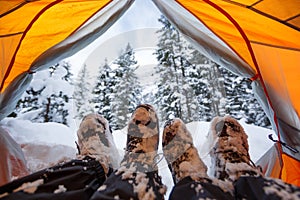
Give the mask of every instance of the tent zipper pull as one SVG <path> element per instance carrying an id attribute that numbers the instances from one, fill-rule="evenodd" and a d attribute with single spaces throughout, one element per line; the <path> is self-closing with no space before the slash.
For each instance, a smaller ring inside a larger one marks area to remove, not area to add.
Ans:
<path id="1" fill-rule="evenodd" d="M 281 141 L 273 139 L 272 136 L 272 134 L 269 134 L 268 136 L 271 141 L 280 143 L 280 144 L 290 150 L 295 153 L 299 153 L 299 151 L 295 148 L 292 147 Z"/>

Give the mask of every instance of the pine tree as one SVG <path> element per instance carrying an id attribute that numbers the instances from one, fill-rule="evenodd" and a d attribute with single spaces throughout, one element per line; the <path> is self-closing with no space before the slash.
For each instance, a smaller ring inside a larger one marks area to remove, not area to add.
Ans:
<path id="1" fill-rule="evenodd" d="M 22 97 L 18 102 L 15 109 L 13 114 L 12 115 L 12 116 L 16 116 L 20 115 L 24 113 L 27 113 L 31 111 L 37 110 L 40 108 L 39 101 L 39 96 L 41 93 L 45 88 L 45 86 L 43 86 L 40 88 L 33 87 L 29 86 L 29 87 L 22 96 Z M 29 119 L 31 119 L 30 117 Z"/>
<path id="2" fill-rule="evenodd" d="M 71 88 L 71 84 L 63 78 L 68 74 L 67 70 L 70 67 L 62 67 L 60 63 L 50 67 L 48 70 L 44 70 L 36 73 L 33 80 L 28 88 L 18 103 L 16 109 L 17 116 L 22 116 L 24 120 L 25 118 L 34 122 L 54 122 L 61 123 L 67 125 L 69 124 L 69 111 L 71 108 L 71 102 L 70 102 L 72 90 Z"/>
<path id="3" fill-rule="evenodd" d="M 68 62 L 64 61 L 60 63 L 59 62 L 59 66 L 64 68 L 66 70 L 66 74 L 60 78 L 62 78 L 62 80 L 64 80 L 70 83 L 71 85 L 73 82 L 72 75 L 73 77 L 73 75 L 70 70 L 71 66 L 72 65 Z"/>
<path id="4" fill-rule="evenodd" d="M 112 96 L 114 92 L 115 80 L 113 76 L 113 72 L 111 68 L 108 64 L 106 58 L 103 66 L 99 67 L 99 72 L 97 77 L 95 86 L 92 92 L 93 96 L 92 100 L 96 111 L 103 116 L 112 124 L 114 123 L 112 113 L 111 106 Z"/>
<path id="5" fill-rule="evenodd" d="M 114 129 L 118 129 L 122 128 L 126 126 L 130 116 L 133 111 L 138 104 L 140 104 L 141 94 L 141 87 L 138 81 L 138 78 L 135 73 L 137 61 L 136 62 L 134 52 L 133 50 L 129 43 L 128 43 L 124 51 L 120 55 L 114 62 L 116 68 L 114 71 L 114 78 L 115 76 L 114 85 L 115 83 L 114 91 L 114 95 L 112 98 L 112 107 L 113 116 L 116 120 L 116 124 L 111 125 Z"/>
<path id="6" fill-rule="evenodd" d="M 272 127 L 271 123 L 269 119 L 261 106 L 255 97 L 253 93 L 251 93 L 251 99 L 247 102 L 249 102 L 248 107 L 249 108 L 247 111 L 247 118 L 246 123 L 255 125 L 260 126 L 271 129 Z"/>
<path id="7" fill-rule="evenodd" d="M 212 118 L 216 116 L 224 116 L 226 113 L 225 105 L 226 103 L 226 95 L 225 90 L 224 79 L 221 74 L 219 70 L 219 66 L 203 55 L 197 50 L 191 45 L 191 52 L 189 60 L 193 65 L 192 73 L 189 76 L 189 81 L 196 94 L 198 100 L 199 112 L 199 120 L 204 121 L 211 121 Z"/>
<path id="8" fill-rule="evenodd" d="M 224 79 L 220 73 L 219 70 L 219 66 L 209 60 L 209 68 L 207 76 L 208 85 L 208 89 L 211 96 L 210 97 L 211 102 L 210 102 L 212 114 L 214 116 L 224 116 L 226 113 L 225 107 L 226 101 L 226 95 L 224 83 Z"/>
<path id="9" fill-rule="evenodd" d="M 197 109 L 197 103 L 195 100 L 195 94 L 188 82 L 187 76 L 192 65 L 188 60 L 189 52 L 190 49 L 188 43 L 170 23 L 165 17 L 161 16 L 159 20 L 164 26 L 158 32 L 160 35 L 155 54 L 159 63 L 156 67 L 156 73 L 160 73 L 160 78 L 158 82 L 158 90 L 156 94 L 156 99 L 155 103 L 160 110 L 161 120 L 164 120 L 169 118 L 178 117 L 182 119 L 187 123 L 196 119 Z"/>
<path id="10" fill-rule="evenodd" d="M 197 107 L 198 113 L 196 120 L 203 121 L 210 121 L 213 117 L 211 106 L 211 95 L 208 86 L 207 74 L 209 73 L 210 66 L 208 63 L 208 59 L 191 46 L 190 45 L 191 52 L 189 58 L 189 62 L 192 63 L 192 67 L 190 68 L 188 78 L 188 82 L 192 88 L 195 93 L 196 98 L 197 102 Z"/>
<path id="11" fill-rule="evenodd" d="M 252 91 L 251 82 L 250 80 L 238 76 L 226 69 L 221 67 L 220 70 L 224 78 L 224 83 L 226 87 L 226 93 L 227 99 L 226 112 L 235 118 L 238 119 L 244 118 L 246 121 L 246 123 L 252 124 L 268 128 L 272 128 L 270 122 L 257 100 L 256 100 Z"/>
<path id="12" fill-rule="evenodd" d="M 76 113 L 75 117 L 80 120 L 87 114 L 91 112 L 93 112 L 93 105 L 91 99 L 92 99 L 91 94 L 91 89 L 90 78 L 88 70 L 86 65 L 85 64 L 79 72 L 76 80 L 75 80 L 73 97 L 76 108 Z"/>
<path id="13" fill-rule="evenodd" d="M 70 68 L 68 63 L 63 62 L 53 66 L 50 69 L 50 78 L 46 82 L 46 86 L 41 94 L 41 98 L 40 103 L 41 101 L 42 108 L 44 108 L 44 112 L 41 112 L 39 115 L 40 118 L 36 121 L 45 122 L 54 122 L 61 123 L 67 125 L 70 123 L 68 122 L 69 110 L 71 109 L 71 105 L 70 101 L 72 92 L 71 83 L 67 81 L 66 77 L 70 75 L 68 69 Z"/>
<path id="14" fill-rule="evenodd" d="M 203 121 L 210 121 L 213 117 L 211 109 L 211 95 L 209 91 L 206 76 L 206 72 L 208 67 L 210 67 L 205 64 L 200 63 L 198 64 L 194 64 L 189 73 L 188 80 L 190 81 L 188 81 L 195 93 L 196 99 L 198 103 L 197 105 L 198 115 L 196 116 L 196 120 Z"/>
<path id="15" fill-rule="evenodd" d="M 253 96 L 250 84 L 246 79 L 230 74 L 228 70 L 224 71 L 224 69 L 204 56 L 189 44 L 170 23 L 163 15 L 159 20 L 163 24 L 163 28 L 158 31 L 160 35 L 155 54 L 159 63 L 156 68 L 156 73 L 161 74 L 158 83 L 158 90 L 156 94 L 156 103 L 161 115 L 161 120 L 174 117 L 178 117 L 183 119 L 187 122 L 195 120 L 209 121 L 216 116 L 222 116 L 229 114 L 238 119 L 245 118 L 247 123 L 253 123 L 257 125 L 268 126 L 269 122 L 266 116 Z M 197 100 L 196 104 L 193 99 Z"/>

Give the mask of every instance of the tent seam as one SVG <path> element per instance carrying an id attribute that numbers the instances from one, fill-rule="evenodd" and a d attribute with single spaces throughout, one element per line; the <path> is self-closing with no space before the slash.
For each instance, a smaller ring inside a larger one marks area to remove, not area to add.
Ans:
<path id="1" fill-rule="evenodd" d="M 25 1 L 24 1 L 14 7 L 7 11 L 2 14 L 0 14 L 0 18 L 4 17 L 4 16 L 9 14 L 22 7 L 31 2 Z"/>
<path id="2" fill-rule="evenodd" d="M 262 45 L 276 48 L 288 50 L 295 51 L 300 51 L 300 50 L 299 48 L 285 47 L 277 45 L 274 45 L 266 43 L 256 41 L 252 40 L 249 41 L 252 43 Z"/>
<path id="3" fill-rule="evenodd" d="M 12 69 L 13 65 L 14 64 L 17 52 L 18 52 L 22 42 L 25 37 L 27 33 L 30 29 L 32 26 L 42 14 L 50 8 L 63 0 L 58 0 L 56 1 L 51 3 L 44 7 L 33 19 L 26 28 L 21 38 L 13 56 L 6 72 L 1 83 L 0 88 L 0 92 L 1 92 L 4 86 L 5 81 L 9 75 Z"/>
<path id="4" fill-rule="evenodd" d="M 241 60 L 248 64 L 248 62 L 233 48 L 232 47 L 232 46 L 221 37 L 214 31 L 208 26 L 207 25 L 207 24 L 200 19 L 194 14 L 188 10 L 189 9 L 185 7 L 187 6 L 185 6 L 180 2 L 178 0 L 174 0 L 186 10 L 190 13 L 196 18 L 203 24 L 204 24 L 207 29 L 208 29 L 214 34 L 228 46 Z"/>
<path id="5" fill-rule="evenodd" d="M 0 38 L 9 37 L 11 37 L 17 35 L 23 34 L 25 32 L 18 32 L 14 33 L 2 35 L 0 35 Z"/>
<path id="6" fill-rule="evenodd" d="M 217 10 L 221 13 L 229 20 L 230 20 L 237 29 L 243 38 L 246 44 L 249 51 L 254 65 L 256 69 L 261 82 L 265 93 L 270 105 L 270 106 L 272 109 L 274 111 L 274 109 L 269 95 L 267 91 L 266 86 L 264 82 L 259 68 L 251 45 L 250 41 L 247 36 L 238 23 L 239 22 L 236 22 L 232 16 L 223 9 L 218 6 L 214 3 L 208 0 L 202 0 Z M 280 140 L 280 136 L 278 124 L 277 117 L 276 113 L 274 112 L 274 120 L 277 130 L 278 136 L 279 142 Z M 280 152 L 282 152 L 282 150 L 280 147 Z"/>
<path id="7" fill-rule="evenodd" d="M 300 31 L 300 28 L 289 23 L 287 22 L 291 19 L 296 18 L 298 18 L 296 17 L 300 15 L 295 15 L 285 20 L 282 20 L 269 14 L 259 10 L 253 7 L 261 2 L 262 2 L 262 0 L 255 3 L 249 6 L 247 6 L 241 3 L 234 2 L 230 0 L 221 0 L 223 1 L 240 6 L 240 7 L 244 7 L 257 13 L 268 18 L 278 22 L 298 31 Z"/>

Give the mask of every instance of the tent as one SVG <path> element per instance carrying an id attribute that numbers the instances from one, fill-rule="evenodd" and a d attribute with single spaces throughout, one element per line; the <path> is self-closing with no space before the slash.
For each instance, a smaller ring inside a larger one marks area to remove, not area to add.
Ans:
<path id="1" fill-rule="evenodd" d="M 244 77 L 251 79 L 257 97 L 272 122 L 273 128 L 278 133 L 278 141 L 270 151 L 262 157 L 263 167 L 268 175 L 279 178 L 287 182 L 300 186 L 300 97 L 298 92 L 300 88 L 299 80 L 300 70 L 300 3 L 296 0 L 153 0 L 154 3 L 167 18 L 203 53 L 217 63 Z M 48 67 L 74 54 L 103 34 L 132 4 L 134 0 L 96 0 L 74 1 L 69 0 L 11 1 L 5 0 L 0 2 L 0 70 L 0 120 L 7 116 L 14 108 L 17 101 L 32 79 L 32 74 L 37 71 Z"/>

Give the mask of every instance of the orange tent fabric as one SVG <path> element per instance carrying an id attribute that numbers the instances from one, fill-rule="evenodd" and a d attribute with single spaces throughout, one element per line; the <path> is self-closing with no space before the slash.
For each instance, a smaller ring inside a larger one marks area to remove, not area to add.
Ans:
<path id="1" fill-rule="evenodd" d="M 218 52 L 220 56 L 227 55 L 218 63 L 229 68 L 243 76 L 253 79 L 253 87 L 256 88 L 259 97 L 266 111 L 273 123 L 273 127 L 278 133 L 279 140 L 284 143 L 293 148 L 292 152 L 289 148 L 283 147 L 280 148 L 280 152 L 290 156 L 284 156 L 282 170 L 286 174 L 300 174 L 298 167 L 290 168 L 289 166 L 299 166 L 300 157 L 299 153 L 300 147 L 300 126 L 299 115 L 300 109 L 299 92 L 300 88 L 299 79 L 300 72 L 299 68 L 300 60 L 300 4 L 295 0 L 282 1 L 276 0 L 264 0 L 260 1 L 252 0 L 247 1 L 229 0 L 177 0 L 168 3 L 154 0 L 156 4 L 165 15 L 191 40 L 197 44 L 204 47 L 204 52 L 214 60 L 215 55 L 211 52 Z M 212 40 L 215 42 L 207 43 L 200 34 L 206 34 L 200 30 L 198 32 L 195 23 L 201 24 L 208 29 L 209 35 L 213 35 Z M 298 183 L 293 176 L 293 180 L 283 174 L 281 178 L 288 182 Z M 223 44 L 223 47 L 217 46 L 216 43 Z M 299 180 L 299 176 L 295 178 Z"/>
<path id="2" fill-rule="evenodd" d="M 300 5 L 298 0 L 170 0 L 166 1 L 152 0 L 166 17 L 202 52 L 219 64 L 228 68 L 240 75 L 251 79 L 258 98 L 272 122 L 281 143 L 287 145 L 279 145 L 279 152 L 282 162 L 281 178 L 290 183 L 299 184 L 299 176 L 293 176 L 299 174 L 300 152 L 300 98 L 299 94 L 300 88 L 299 80 L 300 74 Z M 1 65 L 0 80 L 0 120 L 12 111 L 16 102 L 30 81 L 32 72 L 54 64 L 58 61 L 71 55 L 78 51 L 98 37 L 112 25 L 131 4 L 133 0 L 110 1 L 106 0 L 92 0 L 82 1 L 60 0 L 52 1 L 43 0 L 39 1 L 0 1 L 0 61 Z"/>
<path id="3" fill-rule="evenodd" d="M 88 0 L 84 1 L 62 0 L 51 1 L 47 0 L 33 1 L 7 1 L 5 0 L 0 2 L 0 61 L 1 66 L 0 77 L 0 120 L 10 113 L 14 107 L 18 99 L 23 92 L 30 81 L 34 72 L 56 63 L 61 60 L 74 54 L 89 44 L 109 28 L 127 9 L 132 4 L 133 0 L 112 1 L 110 0 Z"/>
<path id="4" fill-rule="evenodd" d="M 31 64 L 43 52 L 65 39 L 70 35 L 92 16 L 110 1 L 107 0 L 98 2 L 92 1 L 79 1 L 78 3 L 74 3 L 74 1 L 40 1 L 23 3 L 24 1 L 15 2 L 5 1 L 1 3 L 1 16 L 0 21 L 1 27 L 0 31 L 2 47 L 1 49 L 3 53 L 0 54 L 1 66 L 4 66 L 4 73 L 1 73 L 1 92 L 20 74 L 29 70 L 30 70 Z"/>
<path id="5" fill-rule="evenodd" d="M 282 155 L 283 165 L 282 174 L 281 176 L 282 180 L 283 180 L 289 183 L 300 186 L 300 175 L 299 171 L 300 167 L 300 162 L 296 160 L 285 154 Z"/>

